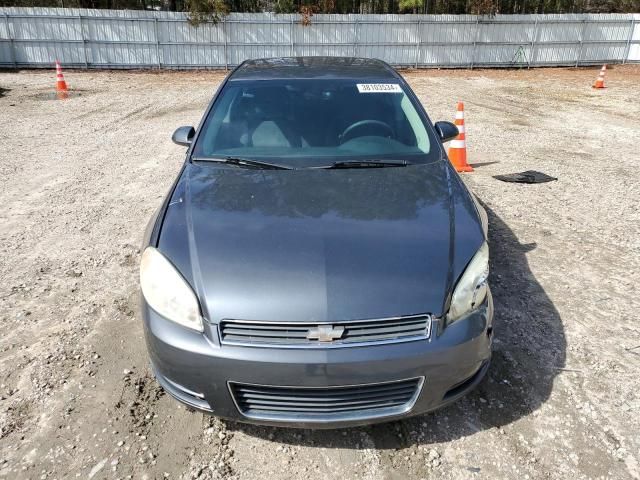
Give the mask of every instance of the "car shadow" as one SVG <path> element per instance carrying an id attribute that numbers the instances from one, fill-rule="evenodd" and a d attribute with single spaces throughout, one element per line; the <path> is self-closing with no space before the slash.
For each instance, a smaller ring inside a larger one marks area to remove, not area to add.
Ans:
<path id="1" fill-rule="evenodd" d="M 531 271 L 525 254 L 535 248 L 536 244 L 521 244 L 507 224 L 485 205 L 489 219 L 489 241 L 491 253 L 491 286 L 495 305 L 494 324 L 494 342 L 492 364 L 486 377 L 473 392 L 453 404 L 434 412 L 389 423 L 337 430 L 303 430 L 256 426 L 227 421 L 229 431 L 240 431 L 248 435 L 295 445 L 331 448 L 358 449 L 371 448 L 371 444 L 360 440 L 363 434 L 371 438 L 377 449 L 396 449 L 449 441 L 474 434 L 483 430 L 502 427 L 530 414 L 539 408 L 550 396 L 555 378 L 565 365 L 566 343 L 562 322 L 559 313 Z"/>
<path id="2" fill-rule="evenodd" d="M 501 163 L 498 161 L 490 161 L 486 162 L 481 162 L 473 163 L 469 164 L 475 169 L 476 168 L 480 168 L 485 166 L 489 166 L 494 164 Z"/>

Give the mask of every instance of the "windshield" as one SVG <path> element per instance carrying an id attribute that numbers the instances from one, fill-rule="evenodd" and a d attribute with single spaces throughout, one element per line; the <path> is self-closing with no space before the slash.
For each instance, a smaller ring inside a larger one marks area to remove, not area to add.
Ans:
<path id="1" fill-rule="evenodd" d="M 400 159 L 415 163 L 427 162 L 436 158 L 434 138 L 411 100 L 399 84 L 362 83 L 355 80 L 317 79 L 298 80 L 232 81 L 226 85 L 210 111 L 193 151 L 194 158 L 237 157 L 247 159 L 274 161 L 294 167 L 317 166 L 337 161 L 352 160 L 377 160 Z"/>

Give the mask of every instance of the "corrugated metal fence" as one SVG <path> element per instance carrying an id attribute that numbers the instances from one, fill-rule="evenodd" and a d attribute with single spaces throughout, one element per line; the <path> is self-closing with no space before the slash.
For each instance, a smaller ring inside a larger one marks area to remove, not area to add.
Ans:
<path id="1" fill-rule="evenodd" d="M 40 8 L 0 8 L 0 67 L 48 67 L 58 58 L 66 67 L 103 68 L 228 68 L 248 58 L 305 55 L 333 55 L 375 57 L 397 66 L 430 67 L 488 67 L 578 65 L 640 61 L 640 14 L 579 15 L 499 15 L 491 18 L 466 15 L 314 15 L 310 26 L 302 26 L 299 15 L 254 14 L 231 14 L 218 24 L 203 24 L 196 28 L 190 26 L 183 13 L 169 12 Z"/>

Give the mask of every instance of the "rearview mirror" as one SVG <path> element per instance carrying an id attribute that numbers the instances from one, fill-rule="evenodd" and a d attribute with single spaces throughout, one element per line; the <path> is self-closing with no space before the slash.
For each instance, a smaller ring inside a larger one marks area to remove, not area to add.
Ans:
<path id="1" fill-rule="evenodd" d="M 457 126 L 451 122 L 445 121 L 436 122 L 434 126 L 440 138 L 443 143 L 451 140 L 457 137 L 460 133 Z"/>
<path id="2" fill-rule="evenodd" d="M 195 129 L 191 126 L 182 126 L 175 130 L 172 136 L 172 141 L 178 145 L 187 146 L 187 147 L 191 145 L 193 137 L 195 133 Z"/>

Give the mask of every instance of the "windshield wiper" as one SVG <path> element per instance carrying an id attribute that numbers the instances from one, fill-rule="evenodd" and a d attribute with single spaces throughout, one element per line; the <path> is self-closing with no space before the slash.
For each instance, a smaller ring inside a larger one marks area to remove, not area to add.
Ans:
<path id="1" fill-rule="evenodd" d="M 411 164 L 405 160 L 385 160 L 383 161 L 339 161 L 329 165 L 318 167 L 316 168 L 334 169 L 357 168 L 373 168 L 396 167 L 403 167 Z"/>
<path id="2" fill-rule="evenodd" d="M 232 156 L 225 156 L 223 157 L 193 157 L 192 160 L 196 161 L 221 163 L 225 164 L 251 168 L 267 169 L 288 170 L 292 169 L 291 167 L 283 165 L 272 163 Z"/>

